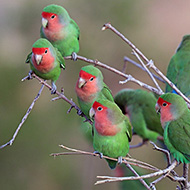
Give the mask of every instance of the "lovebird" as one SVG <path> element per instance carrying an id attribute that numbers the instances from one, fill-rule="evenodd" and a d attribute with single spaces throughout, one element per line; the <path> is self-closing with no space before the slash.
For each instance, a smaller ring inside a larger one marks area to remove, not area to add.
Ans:
<path id="1" fill-rule="evenodd" d="M 89 112 L 90 117 L 93 118 L 93 126 L 94 130 L 93 145 L 95 152 L 97 152 L 101 155 L 102 154 L 109 157 L 118 158 L 118 163 L 122 163 L 122 157 L 125 157 L 129 151 L 129 143 L 131 140 L 132 136 L 132 132 L 131 125 L 128 119 L 122 112 L 118 106 L 115 103 L 105 99 L 99 99 L 93 103 L 92 107 Z M 116 167 L 117 161 L 107 160 L 110 168 L 113 169 Z"/>
<path id="2" fill-rule="evenodd" d="M 57 88 L 55 84 L 55 83 L 59 77 L 61 72 L 61 68 L 65 69 L 65 63 L 64 59 L 60 53 L 48 40 L 41 38 L 40 38 L 33 44 L 32 48 L 32 52 L 27 56 L 26 63 L 30 63 L 30 66 L 31 70 L 29 73 L 29 80 L 31 77 L 31 72 L 33 72 L 38 76 L 43 79 L 47 80 L 51 80 L 51 84 L 52 88 L 51 90 L 51 94 L 53 94 L 55 93 Z"/>
<path id="3" fill-rule="evenodd" d="M 72 55 L 72 57 L 75 61 L 77 58 L 77 54 L 79 50 L 79 40 L 80 30 L 78 26 L 74 20 L 70 18 L 70 17 L 67 11 L 61 6 L 53 4 L 47 6 L 43 9 L 42 16 L 42 25 L 40 33 L 41 38 L 45 38 L 49 40 L 52 44 L 55 47 L 61 52 L 62 56 L 68 56 Z"/>
<path id="4" fill-rule="evenodd" d="M 190 35 L 185 35 L 182 40 L 179 46 L 176 51 L 176 52 L 172 57 L 168 66 L 167 71 L 167 78 L 171 80 L 182 93 L 186 96 L 190 98 L 190 56 Z M 176 93 L 167 83 L 166 86 L 166 92 L 172 92 Z"/>
<path id="5" fill-rule="evenodd" d="M 76 84 L 75 89 L 77 96 L 79 105 L 83 113 L 89 118 L 89 111 L 94 101 L 100 98 L 104 98 L 110 100 L 110 101 L 114 101 L 111 91 L 108 87 L 103 81 L 103 76 L 100 70 L 97 68 L 91 65 L 86 66 L 82 67 L 79 73 L 79 77 Z"/>
<path id="6" fill-rule="evenodd" d="M 159 112 L 161 116 L 160 119 L 162 126 L 164 129 L 164 140 L 165 144 L 170 152 L 177 161 L 185 164 L 190 163 L 190 112 L 188 108 L 186 103 L 182 97 L 176 94 L 172 93 L 167 93 L 160 96 L 155 106 L 156 111 Z"/>
<path id="7" fill-rule="evenodd" d="M 157 100 L 153 94 L 153 93 L 145 91 L 146 90 L 139 89 L 133 90 L 135 89 L 123 89 L 117 93 L 114 98 L 115 102 L 120 108 L 124 114 L 128 116 L 130 121 L 133 128 L 133 132 L 140 136 L 143 140 L 147 140 L 156 141 L 159 136 L 163 136 L 163 129 L 160 123 L 160 118 L 158 114 L 156 114 L 155 109 L 155 105 Z"/>

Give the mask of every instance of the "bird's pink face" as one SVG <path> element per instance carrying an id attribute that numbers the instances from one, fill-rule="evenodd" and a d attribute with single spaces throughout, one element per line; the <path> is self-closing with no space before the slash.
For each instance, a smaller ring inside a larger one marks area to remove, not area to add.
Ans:
<path id="1" fill-rule="evenodd" d="M 118 129 L 116 125 L 112 124 L 112 123 L 109 119 L 107 115 L 109 109 L 98 102 L 96 100 L 93 104 L 91 109 L 90 110 L 89 114 L 92 118 L 94 116 L 95 123 L 95 127 L 97 131 L 100 135 L 107 136 L 113 136 L 117 134 L 120 130 L 121 129 Z"/>
<path id="2" fill-rule="evenodd" d="M 42 24 L 43 28 L 53 30 L 55 30 L 60 27 L 60 24 L 58 15 L 54 13 L 44 12 L 42 12 Z"/>
<path id="3" fill-rule="evenodd" d="M 53 66 L 54 61 L 54 57 L 52 56 L 49 48 L 34 48 L 33 46 L 32 51 L 32 62 L 35 68 L 40 71 L 40 72 L 45 73 L 49 71 L 53 68 L 54 64 Z"/>
<path id="4" fill-rule="evenodd" d="M 94 97 L 90 96 L 98 92 L 97 80 L 96 76 L 90 74 L 82 70 L 81 70 L 79 74 L 79 79 L 78 77 L 77 83 L 75 88 L 76 92 L 80 99 L 82 99 L 84 101 L 90 101 L 92 100 L 90 99 Z"/>
<path id="5" fill-rule="evenodd" d="M 161 116 L 161 123 L 163 127 L 165 123 L 174 119 L 173 115 L 171 111 L 171 103 L 166 101 L 160 97 L 159 97 L 157 102 L 155 106 L 155 108 L 157 112 L 160 112 Z"/>

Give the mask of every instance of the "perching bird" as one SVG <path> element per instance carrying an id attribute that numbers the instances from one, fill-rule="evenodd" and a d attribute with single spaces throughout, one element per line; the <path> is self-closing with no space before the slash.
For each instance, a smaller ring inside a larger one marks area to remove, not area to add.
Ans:
<path id="1" fill-rule="evenodd" d="M 97 68 L 91 65 L 89 65 L 81 68 L 79 75 L 79 76 L 75 89 L 77 96 L 79 105 L 83 113 L 89 118 L 89 111 L 94 101 L 100 98 L 104 98 L 110 100 L 110 101 L 114 101 L 111 91 L 103 81 L 103 76 L 100 70 Z"/>
<path id="2" fill-rule="evenodd" d="M 168 66 L 167 72 L 167 76 L 176 86 L 183 94 L 190 98 L 190 56 L 190 35 L 185 35 L 182 40 L 176 52 L 172 57 Z M 175 92 L 167 83 L 166 85 L 166 92 Z"/>
<path id="3" fill-rule="evenodd" d="M 131 89 L 123 89 L 117 93 L 114 98 L 115 102 L 119 106 L 123 113 L 129 117 L 131 124 L 133 128 L 133 132 L 140 136 L 143 140 L 150 140 L 155 141 L 158 137 L 163 135 L 163 131 L 162 127 L 160 123 L 160 119 L 159 115 L 156 114 L 155 109 L 155 105 L 157 100 L 151 92 L 148 92 L 144 90 L 138 89 L 137 90 Z"/>
<path id="4" fill-rule="evenodd" d="M 172 93 L 167 93 L 162 95 L 161 95 L 158 100 L 155 107 L 158 113 L 159 112 L 160 112 L 161 118 L 160 118 L 162 126 L 164 129 L 164 140 L 165 144 L 175 159 L 179 162 L 186 163 L 190 163 L 190 112 L 188 108 L 186 103 L 182 97 L 176 94 Z"/>
<path id="5" fill-rule="evenodd" d="M 51 91 L 51 95 L 55 93 L 57 88 L 55 84 L 55 83 L 59 77 L 61 72 L 61 68 L 65 69 L 65 63 L 63 58 L 58 50 L 52 46 L 52 45 L 48 40 L 41 38 L 40 38 L 33 44 L 32 48 L 32 52 L 27 56 L 26 63 L 30 63 L 30 66 L 31 70 L 29 73 L 29 78 L 31 78 L 31 72 L 34 72 L 35 74 L 43 79 L 47 80 L 51 80 L 52 87 Z"/>
<path id="6" fill-rule="evenodd" d="M 44 38 L 48 39 L 52 44 L 55 47 L 61 52 L 62 56 L 67 56 L 72 55 L 72 57 L 75 61 L 77 58 L 76 52 L 77 54 L 79 50 L 79 40 L 80 30 L 78 26 L 74 20 L 70 18 L 70 17 L 67 11 L 61 6 L 53 4 L 47 6 L 43 9 L 42 16 L 42 17 L 41 37 Z"/>
<path id="7" fill-rule="evenodd" d="M 93 146 L 95 151 L 99 152 L 99 153 L 109 157 L 118 158 L 118 163 L 121 163 L 122 159 L 122 157 L 125 157 L 129 151 L 129 142 L 131 141 L 132 135 L 131 125 L 128 119 L 122 112 L 118 106 L 115 103 L 105 99 L 100 99 L 96 101 L 95 101 L 89 113 L 90 117 L 94 118 L 93 128 L 94 128 Z M 111 169 L 115 169 L 117 162 L 106 159 Z"/>

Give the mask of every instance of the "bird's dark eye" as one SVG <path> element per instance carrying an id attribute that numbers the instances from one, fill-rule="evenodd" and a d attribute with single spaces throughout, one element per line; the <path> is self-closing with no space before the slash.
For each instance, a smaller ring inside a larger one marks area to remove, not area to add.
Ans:
<path id="1" fill-rule="evenodd" d="M 166 104 L 165 102 L 161 105 L 165 107 L 166 105 L 167 107 L 167 102 Z"/>
<path id="2" fill-rule="evenodd" d="M 97 110 L 100 111 L 104 109 L 102 107 L 98 107 Z"/>
<path id="3" fill-rule="evenodd" d="M 49 51 L 45 50 L 45 54 Z"/>
<path id="4" fill-rule="evenodd" d="M 90 81 L 93 81 L 95 79 L 92 77 L 91 76 Z"/>
<path id="5" fill-rule="evenodd" d="M 54 19 L 55 17 L 55 15 L 53 15 L 52 14 L 51 19 Z"/>

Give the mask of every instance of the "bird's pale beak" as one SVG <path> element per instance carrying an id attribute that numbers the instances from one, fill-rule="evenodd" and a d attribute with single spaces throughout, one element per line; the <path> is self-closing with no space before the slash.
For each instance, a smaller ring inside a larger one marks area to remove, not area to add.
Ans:
<path id="1" fill-rule="evenodd" d="M 42 55 L 40 55 L 36 54 L 35 57 L 35 59 L 38 66 L 41 62 L 42 60 Z"/>
<path id="2" fill-rule="evenodd" d="M 46 28 L 48 24 L 48 20 L 44 18 L 42 18 L 42 24 L 43 28 Z"/>
<path id="3" fill-rule="evenodd" d="M 82 78 L 80 76 L 78 83 L 78 87 L 81 88 L 86 84 L 86 81 Z"/>
<path id="4" fill-rule="evenodd" d="M 160 105 L 159 107 L 158 103 L 156 103 L 155 107 L 157 114 L 160 113 Z"/>
<path id="5" fill-rule="evenodd" d="M 93 118 L 95 114 L 95 112 L 93 108 L 91 108 L 89 112 L 90 119 L 91 118 Z"/>

